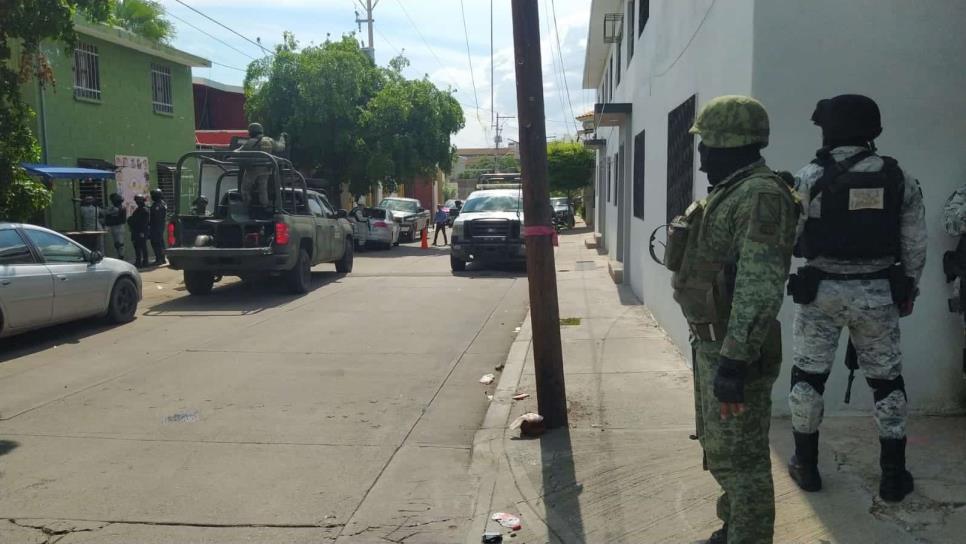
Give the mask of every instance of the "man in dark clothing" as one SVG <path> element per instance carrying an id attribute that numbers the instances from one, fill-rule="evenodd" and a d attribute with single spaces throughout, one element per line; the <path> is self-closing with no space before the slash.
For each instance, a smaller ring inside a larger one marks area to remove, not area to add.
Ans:
<path id="1" fill-rule="evenodd" d="M 111 206 L 107 209 L 104 222 L 111 234 L 116 252 L 117 258 L 124 260 L 124 226 L 127 220 L 127 212 L 123 205 L 123 199 L 117 192 L 110 195 Z"/>
<path id="2" fill-rule="evenodd" d="M 165 263 L 165 228 L 167 221 L 167 209 L 166 204 L 163 199 L 163 192 L 159 189 L 153 189 L 151 192 L 150 221 L 150 239 L 155 258 L 154 265 L 159 267 Z"/>
<path id="3" fill-rule="evenodd" d="M 443 206 L 439 204 L 435 217 L 435 232 L 433 245 L 436 246 L 438 241 L 439 234 L 443 233 L 444 245 L 448 245 L 446 229 L 449 216 L 448 212 L 444 211 Z"/>
<path id="4" fill-rule="evenodd" d="M 139 268 L 147 266 L 148 262 L 147 242 L 150 228 L 150 214 L 146 206 L 146 200 L 144 196 L 139 194 L 135 196 L 134 200 L 137 207 L 131 214 L 128 220 L 128 225 L 130 229 L 135 253 L 135 266 Z"/>

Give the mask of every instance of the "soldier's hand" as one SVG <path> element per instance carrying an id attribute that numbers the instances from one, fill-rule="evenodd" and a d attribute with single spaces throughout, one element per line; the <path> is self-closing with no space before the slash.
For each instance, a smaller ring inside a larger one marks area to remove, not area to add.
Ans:
<path id="1" fill-rule="evenodd" d="M 744 388 L 747 371 L 747 364 L 743 361 L 736 360 L 720 355 L 716 374 L 713 383 L 713 391 L 715 396 L 721 403 L 721 416 L 723 420 L 733 416 L 737 416 L 745 411 L 744 398 Z"/>

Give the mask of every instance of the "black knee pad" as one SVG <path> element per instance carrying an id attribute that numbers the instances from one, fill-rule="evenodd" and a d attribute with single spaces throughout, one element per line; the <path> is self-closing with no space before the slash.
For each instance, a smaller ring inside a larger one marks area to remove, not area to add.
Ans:
<path id="1" fill-rule="evenodd" d="M 820 395 L 824 395 L 826 381 L 828 380 L 830 374 L 828 373 L 819 374 L 811 373 L 805 371 L 796 366 L 792 366 L 791 383 L 791 388 L 794 388 L 795 384 L 801 382 L 808 383 Z"/>
<path id="2" fill-rule="evenodd" d="M 866 378 L 866 381 L 873 390 L 875 402 L 879 402 L 888 396 L 893 392 L 898 390 L 902 392 L 904 397 L 908 400 L 903 377 L 900 375 L 893 379 L 878 379 Z"/>

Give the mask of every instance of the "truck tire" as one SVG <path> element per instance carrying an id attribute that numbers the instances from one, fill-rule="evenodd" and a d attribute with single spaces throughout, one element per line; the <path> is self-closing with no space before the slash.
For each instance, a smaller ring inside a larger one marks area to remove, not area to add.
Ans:
<path id="1" fill-rule="evenodd" d="M 467 262 L 460 259 L 455 256 L 451 255 L 450 262 L 451 260 L 451 268 L 453 272 L 462 272 L 466 270 Z"/>
<path id="2" fill-rule="evenodd" d="M 352 272 L 354 258 L 353 245 L 352 241 L 347 239 L 345 242 L 345 249 L 343 257 L 335 263 L 336 270 L 338 273 L 347 274 Z"/>
<path id="3" fill-rule="evenodd" d="M 115 283 L 111 292 L 107 316 L 110 321 L 115 324 L 121 324 L 129 322 L 134 319 L 136 312 L 139 298 L 137 288 L 133 280 L 127 277 L 121 277 Z"/>
<path id="4" fill-rule="evenodd" d="M 210 294 L 214 284 L 214 275 L 203 271 L 186 271 L 184 273 L 184 281 L 186 288 L 191 295 L 198 296 L 202 296 Z"/>
<path id="5" fill-rule="evenodd" d="M 298 258 L 294 267 L 285 274 L 285 280 L 289 291 L 295 294 L 305 294 L 309 289 L 311 281 L 311 261 L 308 253 L 304 248 L 299 250 Z"/>

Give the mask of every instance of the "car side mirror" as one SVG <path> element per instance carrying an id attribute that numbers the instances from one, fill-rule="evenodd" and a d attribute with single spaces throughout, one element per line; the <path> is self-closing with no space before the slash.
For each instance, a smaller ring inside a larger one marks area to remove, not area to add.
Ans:
<path id="1" fill-rule="evenodd" d="M 343 219 L 348 218 L 348 211 L 344 209 L 338 209 L 336 213 L 336 218 Z"/>
<path id="2" fill-rule="evenodd" d="M 99 251 L 91 251 L 88 257 L 89 264 L 97 264 L 103 261 L 104 257 L 103 253 Z"/>

